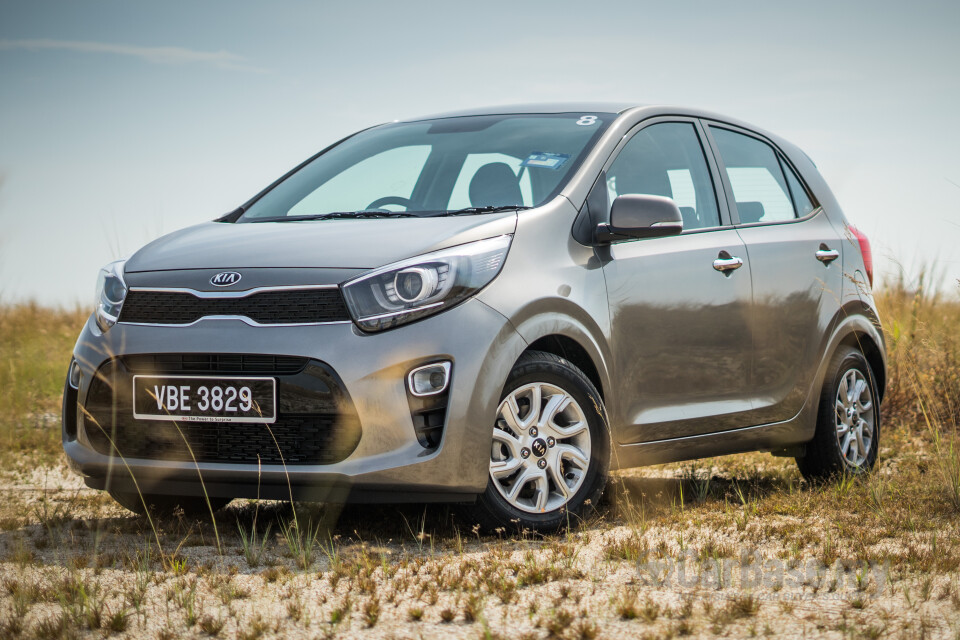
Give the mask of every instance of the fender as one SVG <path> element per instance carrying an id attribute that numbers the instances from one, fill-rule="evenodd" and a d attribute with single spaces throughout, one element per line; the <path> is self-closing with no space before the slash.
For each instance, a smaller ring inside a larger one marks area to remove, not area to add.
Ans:
<path id="1" fill-rule="evenodd" d="M 839 345 L 852 334 L 864 334 L 872 341 L 875 353 L 868 353 L 867 344 L 860 347 L 868 358 L 877 378 L 877 385 L 882 398 L 887 377 L 886 344 L 880 320 L 874 308 L 859 298 L 848 302 L 836 313 L 829 326 L 821 345 L 821 353 L 827 354 L 820 368 L 825 366 Z"/>
<path id="2" fill-rule="evenodd" d="M 573 340 L 586 351 L 598 373 L 604 397 L 607 404 L 615 400 L 607 393 L 611 384 L 608 364 L 611 357 L 609 346 L 602 329 L 592 318 L 590 314 L 574 303 L 565 299 L 541 300 L 520 311 L 524 319 L 514 326 L 516 330 L 529 345 L 542 338 L 554 335 L 564 336 Z"/>
<path id="3" fill-rule="evenodd" d="M 816 427 L 816 417 L 820 394 L 830 361 L 840 346 L 844 344 L 858 345 L 871 362 L 871 366 L 876 369 L 876 364 L 880 363 L 880 371 L 874 371 L 879 392 L 882 400 L 886 378 L 886 366 L 885 343 L 882 333 L 878 329 L 879 321 L 873 309 L 858 300 L 847 303 L 838 312 L 831 323 L 832 330 L 826 336 L 821 347 L 822 357 L 814 380 L 803 407 L 797 417 L 806 414 L 810 418 L 801 420 L 799 424 L 803 438 L 801 442 L 806 442 L 813 438 Z M 866 348 L 861 336 L 866 336 L 873 344 L 874 349 Z"/>

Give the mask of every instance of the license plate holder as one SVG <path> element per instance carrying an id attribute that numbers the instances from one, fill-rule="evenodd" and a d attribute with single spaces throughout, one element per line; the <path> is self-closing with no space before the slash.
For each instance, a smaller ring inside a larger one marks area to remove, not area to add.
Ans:
<path id="1" fill-rule="evenodd" d="M 133 411 L 135 419 L 194 422 L 229 423 L 274 423 L 276 419 L 276 379 L 269 377 L 230 376 L 177 376 L 133 375 Z"/>

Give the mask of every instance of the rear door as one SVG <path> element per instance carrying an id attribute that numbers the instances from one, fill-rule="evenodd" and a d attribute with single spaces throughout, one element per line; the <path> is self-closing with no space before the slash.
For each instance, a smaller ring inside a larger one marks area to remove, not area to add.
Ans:
<path id="1" fill-rule="evenodd" d="M 743 242 L 728 221 L 725 204 L 715 197 L 719 174 L 707 163 L 700 124 L 690 119 L 672 118 L 646 122 L 627 139 L 592 191 L 589 202 L 602 210 L 600 220 L 609 220 L 609 205 L 616 196 L 635 192 L 672 198 L 683 213 L 684 231 L 678 236 L 619 242 L 597 252 L 603 260 L 611 317 L 611 343 L 614 360 L 615 421 L 620 443 L 637 443 L 708 433 L 742 426 L 751 409 L 749 374 L 752 351 L 749 314 L 752 303 L 750 266 Z"/>
<path id="2" fill-rule="evenodd" d="M 820 360 L 821 341 L 840 305 L 842 282 L 841 238 L 785 156 L 769 141 L 754 133 L 724 124 L 710 123 L 707 127 L 720 167 L 730 211 L 750 261 L 753 292 L 750 326 L 754 341 L 751 381 L 754 409 L 749 424 L 764 424 L 790 419 L 800 411 Z"/>

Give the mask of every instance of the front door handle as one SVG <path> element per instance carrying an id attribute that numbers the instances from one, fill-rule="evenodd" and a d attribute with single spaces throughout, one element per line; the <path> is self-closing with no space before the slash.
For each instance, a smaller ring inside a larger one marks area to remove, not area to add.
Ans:
<path id="1" fill-rule="evenodd" d="M 828 264 L 839 257 L 839 251 L 831 249 L 825 244 L 821 244 L 819 250 L 815 253 L 816 259 L 826 264 Z"/>
<path id="2" fill-rule="evenodd" d="M 739 269 L 744 264 L 741 258 L 731 255 L 725 251 L 722 251 L 719 255 L 717 259 L 713 261 L 713 268 L 718 271 L 728 274 L 734 270 Z"/>

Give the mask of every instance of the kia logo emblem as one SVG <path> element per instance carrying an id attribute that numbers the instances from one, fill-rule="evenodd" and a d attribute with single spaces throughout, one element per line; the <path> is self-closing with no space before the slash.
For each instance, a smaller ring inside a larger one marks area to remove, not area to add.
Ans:
<path id="1" fill-rule="evenodd" d="M 538 457 L 542 457 L 546 452 L 547 446 L 544 440 L 538 438 L 532 443 L 531 448 L 534 454 Z"/>
<path id="2" fill-rule="evenodd" d="M 215 275 L 210 279 L 210 283 L 215 286 L 222 287 L 234 285 L 241 280 L 241 274 L 237 272 L 222 272 Z"/>

